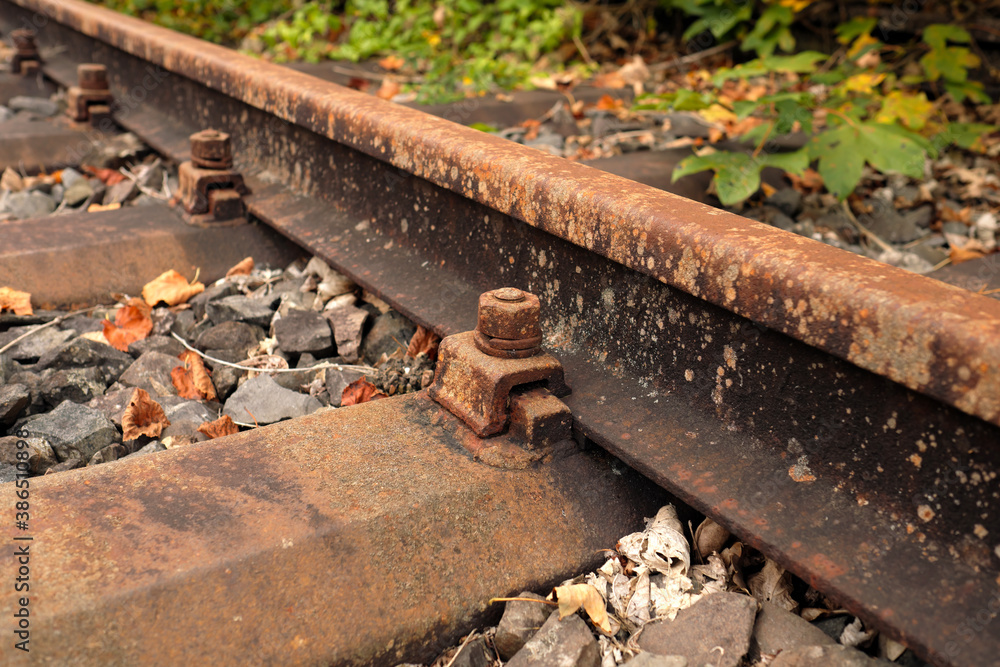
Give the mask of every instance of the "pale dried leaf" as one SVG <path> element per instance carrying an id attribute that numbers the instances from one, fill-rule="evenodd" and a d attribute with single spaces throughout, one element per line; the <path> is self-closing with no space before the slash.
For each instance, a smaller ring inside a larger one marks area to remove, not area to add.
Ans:
<path id="1" fill-rule="evenodd" d="M 553 589 L 553 597 L 559 606 L 559 620 L 577 611 L 582 607 L 595 625 L 606 633 L 611 633 L 611 627 L 607 613 L 605 600 L 595 588 L 588 584 L 573 584 L 565 586 L 560 586 Z"/>
<path id="2" fill-rule="evenodd" d="M 698 527 L 695 532 L 694 537 L 695 548 L 704 559 L 711 553 L 721 551 L 730 536 L 730 532 L 709 518 L 706 518 Z"/>
<path id="3" fill-rule="evenodd" d="M 645 531 L 631 534 L 622 538 L 618 544 L 618 551 L 635 563 L 643 565 L 656 572 L 665 573 L 673 571 L 679 574 L 686 574 L 690 565 L 689 545 L 683 534 L 683 529 L 673 506 L 668 504 L 660 509 Z"/>
<path id="4" fill-rule="evenodd" d="M 111 345 L 109 341 L 105 337 L 102 331 L 92 331 L 81 334 L 80 337 L 96 342 L 107 345 Z"/>
<path id="5" fill-rule="evenodd" d="M 878 638 L 879 646 L 879 652 L 880 656 L 890 661 L 895 661 L 906 651 L 906 646 L 890 638 L 884 634 L 880 633 Z"/>
<path id="6" fill-rule="evenodd" d="M 238 432 L 239 428 L 228 415 L 224 415 L 215 421 L 202 423 L 196 430 L 211 439 L 234 434 Z"/>
<path id="7" fill-rule="evenodd" d="M 864 630 L 863 624 L 860 618 L 855 618 L 852 622 L 845 627 L 840 636 L 839 641 L 842 645 L 850 647 L 858 647 L 864 645 L 872 639 L 875 633 L 875 630 Z"/>

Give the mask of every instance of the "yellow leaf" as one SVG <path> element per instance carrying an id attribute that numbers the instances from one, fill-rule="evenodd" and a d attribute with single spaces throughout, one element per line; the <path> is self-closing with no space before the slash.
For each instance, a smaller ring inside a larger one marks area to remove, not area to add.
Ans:
<path id="1" fill-rule="evenodd" d="M 869 92 L 885 79 L 885 74 L 862 73 L 850 77 L 841 84 L 842 88 L 847 91 L 860 93 Z"/>
<path id="2" fill-rule="evenodd" d="M 121 208 L 121 204 L 119 202 L 115 202 L 107 205 L 95 204 L 97 203 L 92 204 L 88 207 L 87 212 L 94 212 L 109 211 L 116 210 Z"/>
<path id="3" fill-rule="evenodd" d="M 849 58 L 854 58 L 864 50 L 867 46 L 879 42 L 876 38 L 866 33 L 857 37 L 852 44 L 847 54 Z"/>
<path id="4" fill-rule="evenodd" d="M 30 301 L 30 293 L 15 290 L 9 287 L 0 287 L 0 313 L 4 310 L 11 310 L 17 315 L 33 315 L 33 310 Z"/>
<path id="5" fill-rule="evenodd" d="M 574 613 L 582 607 L 596 626 L 606 633 L 610 634 L 611 628 L 608 618 L 605 601 L 597 590 L 589 584 L 575 584 L 553 588 L 553 595 L 559 606 L 559 620 Z"/>
<path id="6" fill-rule="evenodd" d="M 710 122 L 716 123 L 735 122 L 738 120 L 738 116 L 733 112 L 718 104 L 713 105 L 698 112 L 701 116 Z"/>
<path id="7" fill-rule="evenodd" d="M 254 268 L 255 264 L 252 257 L 246 257 L 227 271 L 226 277 L 236 276 L 237 275 L 249 275 Z"/>
<path id="8" fill-rule="evenodd" d="M 934 106 L 927 98 L 923 92 L 912 95 L 906 94 L 895 89 L 889 93 L 883 102 L 882 108 L 876 116 L 876 122 L 893 124 L 897 119 L 909 128 L 915 130 L 920 130 L 926 125 L 927 119 L 934 110 Z"/>
<path id="9" fill-rule="evenodd" d="M 810 5 L 813 0 L 778 0 L 779 5 L 790 8 L 794 12 L 798 13 Z"/>
<path id="10" fill-rule="evenodd" d="M 142 295 L 147 304 L 154 306 L 161 301 L 165 302 L 169 307 L 185 302 L 190 298 L 204 291 L 204 285 L 199 282 L 189 284 L 187 280 L 176 271 L 171 270 L 162 274 L 143 287 Z"/>

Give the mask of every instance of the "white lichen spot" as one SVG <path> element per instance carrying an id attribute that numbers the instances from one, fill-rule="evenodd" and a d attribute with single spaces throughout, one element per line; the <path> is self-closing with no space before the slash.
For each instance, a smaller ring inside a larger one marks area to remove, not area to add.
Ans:
<path id="1" fill-rule="evenodd" d="M 987 536 L 989 531 L 983 526 L 980 524 L 975 524 L 974 529 L 974 533 L 978 538 L 983 539 Z"/>
<path id="2" fill-rule="evenodd" d="M 808 465 L 808 457 L 802 454 L 798 459 L 794 465 L 789 468 L 788 473 L 792 480 L 801 483 L 812 482 L 816 479 Z"/>
<path id="3" fill-rule="evenodd" d="M 408 229 L 408 221 L 406 218 L 402 218 L 400 224 L 401 232 L 406 233 Z"/>
<path id="4" fill-rule="evenodd" d="M 605 288 L 602 292 L 602 301 L 605 307 L 609 310 L 613 308 L 615 303 L 615 299 L 614 290 L 611 288 Z"/>
<path id="5" fill-rule="evenodd" d="M 919 454 L 913 453 L 908 459 L 915 467 L 919 469 L 922 464 L 922 458 Z"/>
<path id="6" fill-rule="evenodd" d="M 968 367 L 962 365 L 957 370 L 957 374 L 960 380 L 964 381 L 968 381 L 971 377 L 971 373 Z"/>
<path id="7" fill-rule="evenodd" d="M 540 250 L 538 254 L 538 263 L 540 268 L 544 268 L 546 266 L 547 260 L 546 254 L 544 250 Z"/>
<path id="8" fill-rule="evenodd" d="M 692 370 L 688 369 L 684 372 L 685 379 L 690 382 L 694 380 L 694 374 Z"/>
<path id="9" fill-rule="evenodd" d="M 927 505 L 920 505 L 917 510 L 917 514 L 920 519 L 926 523 L 930 521 L 934 518 L 935 514 L 932 508 Z"/>

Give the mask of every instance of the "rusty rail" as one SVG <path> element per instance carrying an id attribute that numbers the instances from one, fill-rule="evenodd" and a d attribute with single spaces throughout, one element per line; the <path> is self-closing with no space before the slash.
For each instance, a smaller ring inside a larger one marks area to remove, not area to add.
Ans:
<path id="1" fill-rule="evenodd" d="M 474 329 L 477 297 L 482 290 L 510 283 L 541 296 L 545 347 L 562 361 L 573 393 L 566 399 L 582 432 L 861 615 L 941 665 L 985 665 L 1000 651 L 1000 636 L 988 630 L 999 600 L 1000 385 L 1000 303 L 766 226 L 259 61 L 73 0 L 2 0 L 7 23 L 39 26 L 39 43 L 62 49 L 43 65 L 49 75 L 71 86 L 78 61 L 104 63 L 118 105 L 117 119 L 175 160 L 187 159 L 187 135 L 210 125 L 232 133 L 235 159 L 248 181 L 248 212 L 320 255 L 411 317 L 446 334 Z"/>

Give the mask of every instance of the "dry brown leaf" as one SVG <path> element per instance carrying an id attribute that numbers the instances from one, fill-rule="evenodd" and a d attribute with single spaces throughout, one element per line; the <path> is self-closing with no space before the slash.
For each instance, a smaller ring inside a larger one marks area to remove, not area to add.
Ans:
<path id="1" fill-rule="evenodd" d="M 206 368 L 200 356 L 193 352 L 186 350 L 177 357 L 184 362 L 184 366 L 174 368 L 171 373 L 171 377 L 179 396 L 198 400 L 215 400 L 217 396 L 209 372 Z"/>
<path id="2" fill-rule="evenodd" d="M 197 429 L 197 431 L 204 434 L 210 439 L 231 435 L 238 433 L 239 428 L 228 415 L 224 415 L 215 421 L 202 423 Z"/>
<path id="3" fill-rule="evenodd" d="M 386 395 L 380 392 L 374 384 L 361 377 L 350 384 L 343 390 L 341 403 L 342 407 L 359 404 L 372 400 L 386 398 Z"/>
<path id="4" fill-rule="evenodd" d="M 593 87 L 602 88 L 620 89 L 626 87 L 626 82 L 619 71 L 615 71 L 596 75 L 592 81 Z M 610 98 L 610 96 L 606 95 L 601 98 L 605 97 Z M 602 107 L 598 106 L 599 110 Z"/>
<path id="5" fill-rule="evenodd" d="M 4 310 L 11 310 L 17 315 L 33 315 L 33 310 L 30 301 L 31 296 L 30 293 L 19 291 L 9 287 L 0 287 L 0 313 Z"/>
<path id="6" fill-rule="evenodd" d="M 749 578 L 748 585 L 751 595 L 761 602 L 770 602 L 790 611 L 795 611 L 798 607 L 798 602 L 793 599 L 791 577 L 782 567 L 770 559 L 766 559 L 763 569 Z"/>
<path id="7" fill-rule="evenodd" d="M 523 138 L 526 141 L 534 140 L 538 135 L 541 124 L 541 122 L 535 119 L 529 119 L 522 122 L 519 126 L 526 128 L 526 132 Z"/>
<path id="8" fill-rule="evenodd" d="M 108 168 L 99 168 L 91 166 L 84 166 L 82 170 L 100 179 L 105 185 L 112 186 L 117 184 L 125 180 L 125 175 L 116 170 Z"/>
<path id="9" fill-rule="evenodd" d="M 608 618 L 605 601 L 596 588 L 589 584 L 571 584 L 571 585 L 555 587 L 552 594 L 553 599 L 559 604 L 559 616 L 560 620 L 574 613 L 582 607 L 596 626 L 606 633 L 610 634 L 611 628 Z"/>
<path id="10" fill-rule="evenodd" d="M 239 275 L 249 275 L 254 268 L 255 264 L 252 257 L 247 257 L 229 269 L 225 275 L 228 277 Z"/>
<path id="11" fill-rule="evenodd" d="M 394 72 L 402 68 L 405 63 L 404 59 L 396 55 L 389 55 L 377 61 L 380 66 L 385 70 Z"/>
<path id="12" fill-rule="evenodd" d="M 176 366 L 171 371 L 171 380 L 173 385 L 177 391 L 179 397 L 196 400 L 201 400 L 202 396 L 195 387 L 193 378 L 191 372 L 183 366 Z"/>
<path id="13" fill-rule="evenodd" d="M 790 181 L 795 189 L 805 194 L 819 191 L 822 187 L 824 182 L 818 172 L 808 167 L 801 177 L 791 173 L 785 175 Z"/>
<path id="14" fill-rule="evenodd" d="M 730 532 L 709 518 L 706 518 L 698 527 L 694 535 L 694 545 L 699 554 L 704 558 L 714 552 L 721 552 L 730 536 Z"/>
<path id="15" fill-rule="evenodd" d="M 597 110 L 616 111 L 624 109 L 625 105 L 624 100 L 620 98 L 616 98 L 605 94 L 598 101 L 595 106 Z"/>
<path id="16" fill-rule="evenodd" d="M 971 246 L 961 247 L 951 247 L 949 257 L 952 264 L 959 264 L 968 261 L 984 257 L 986 253 L 978 247 L 969 247 Z"/>
<path id="17" fill-rule="evenodd" d="M 407 356 L 414 358 L 422 353 L 427 355 L 432 362 L 436 359 L 438 348 L 441 338 L 421 325 L 418 325 L 417 329 L 411 338 L 406 353 Z"/>
<path id="18" fill-rule="evenodd" d="M 126 304 L 118 309 L 114 323 L 107 321 L 103 321 L 103 336 L 110 345 L 123 352 L 127 352 L 130 343 L 147 338 L 152 329 L 153 324 L 150 318 L 150 308 L 140 299 L 134 298 L 129 300 Z"/>
<path id="19" fill-rule="evenodd" d="M 141 388 L 136 388 L 128 405 L 122 417 L 123 441 L 133 440 L 141 435 L 155 438 L 160 436 L 164 428 L 170 425 L 170 422 L 161 406 L 150 398 L 149 394 Z"/>
<path id="20" fill-rule="evenodd" d="M 185 278 L 174 270 L 169 270 L 144 286 L 142 293 L 143 298 L 149 306 L 154 306 L 161 301 L 165 302 L 169 307 L 185 302 L 190 298 L 204 291 L 204 285 L 199 282 L 189 284 Z"/>
<path id="21" fill-rule="evenodd" d="M 110 346 L 110 342 L 106 339 L 102 331 L 90 331 L 92 332 L 87 332 L 80 335 L 81 338 L 85 338 L 89 340 Z"/>
<path id="22" fill-rule="evenodd" d="M 401 88 L 400 83 L 386 77 L 382 82 L 379 88 L 376 92 L 376 96 L 385 100 L 390 100 L 400 92 Z"/>

